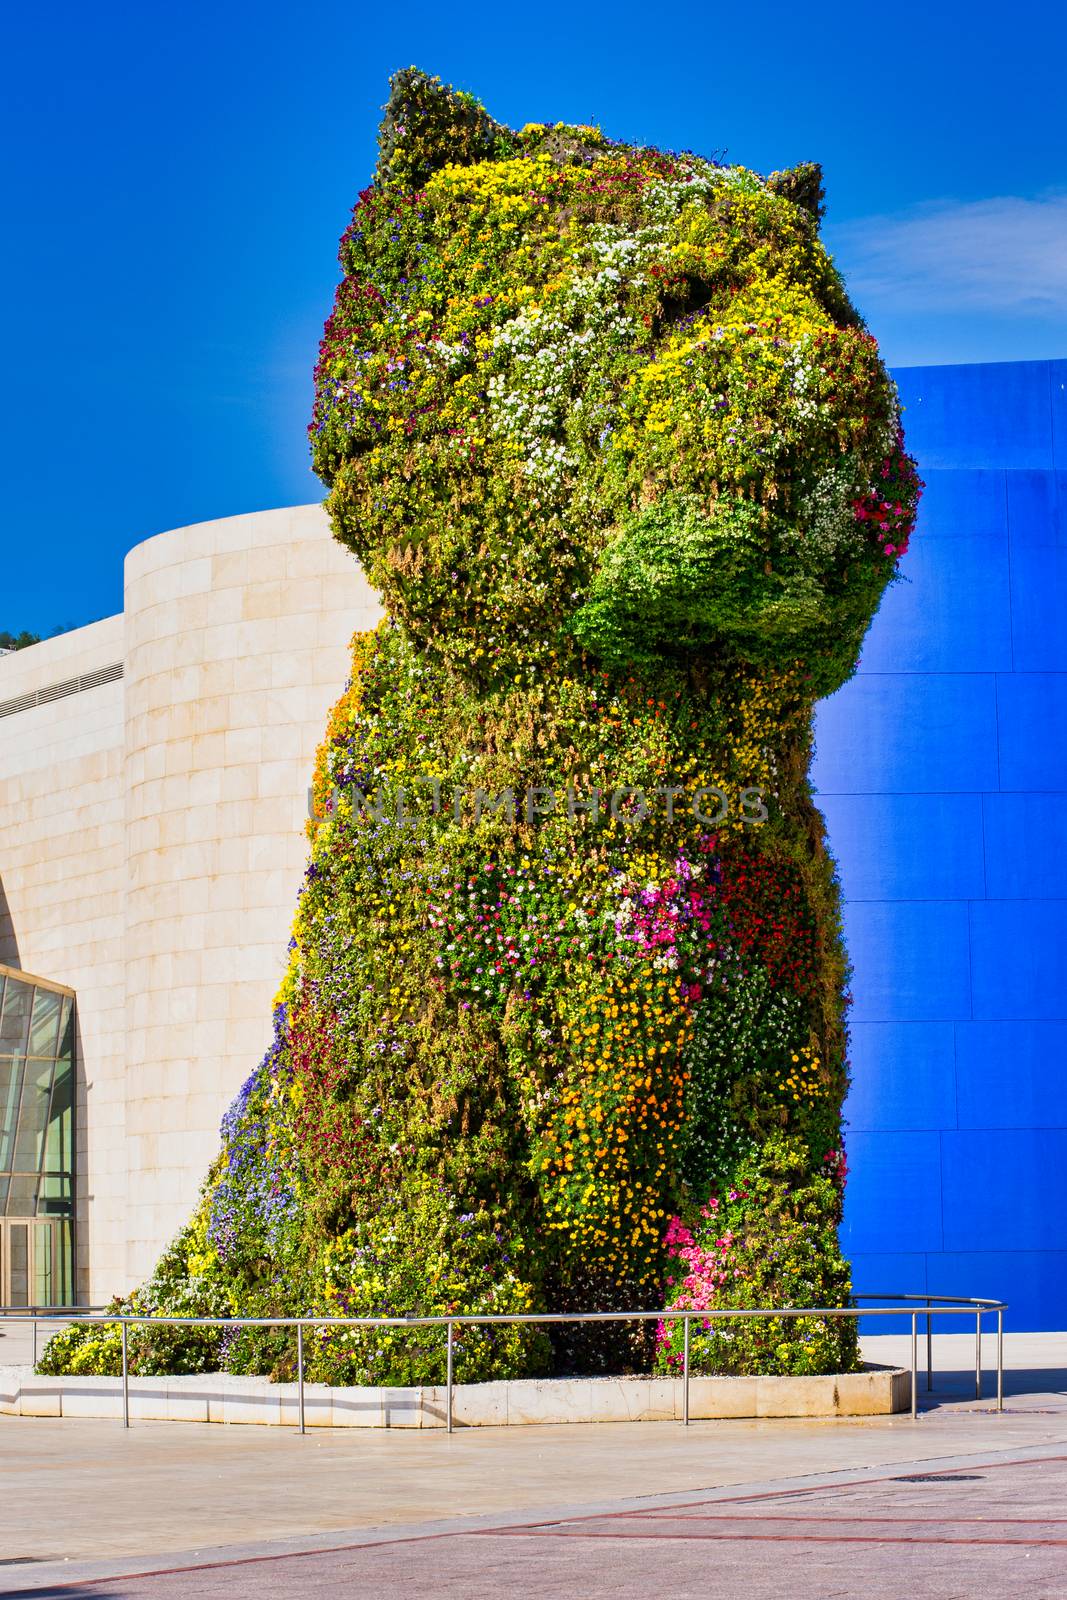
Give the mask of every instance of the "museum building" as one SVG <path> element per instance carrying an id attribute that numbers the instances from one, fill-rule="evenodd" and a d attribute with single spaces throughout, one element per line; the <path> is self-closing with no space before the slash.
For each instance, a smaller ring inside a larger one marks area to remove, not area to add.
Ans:
<path id="1" fill-rule="evenodd" d="M 99 1302 L 139 1281 L 188 1214 L 218 1144 L 218 1119 L 265 1048 L 306 849 L 303 825 L 313 753 L 348 672 L 348 638 L 382 613 L 353 559 L 332 540 L 322 509 L 310 506 L 236 517 L 164 533 L 135 547 L 126 559 L 124 613 L 0 659 L 0 1293 L 3 1303 Z M 860 1290 L 1003 1296 L 1012 1328 L 1067 1328 L 1067 361 L 898 370 L 908 440 L 927 485 L 914 542 L 870 632 L 857 676 L 817 711 L 814 780 L 840 870 L 853 978 L 850 1024 L 853 1083 L 845 1111 L 850 1175 L 843 1235 Z"/>
<path id="2" fill-rule="evenodd" d="M 306 852 L 307 790 L 314 752 L 348 672 L 350 635 L 377 622 L 381 608 L 354 561 L 333 541 L 320 506 L 235 517 L 163 533 L 135 547 L 125 559 L 124 613 L 0 658 L 0 969 L 5 979 L 0 1031 L 0 1255 L 4 1300 L 101 1302 L 141 1280 L 186 1215 L 218 1146 L 219 1117 L 265 1047 Z"/>

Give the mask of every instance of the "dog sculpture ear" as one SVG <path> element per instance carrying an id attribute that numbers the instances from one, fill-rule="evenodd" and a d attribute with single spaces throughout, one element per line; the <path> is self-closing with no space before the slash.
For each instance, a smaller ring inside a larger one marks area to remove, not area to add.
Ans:
<path id="1" fill-rule="evenodd" d="M 825 211 L 824 202 L 825 196 L 822 169 L 818 163 L 806 162 L 789 169 L 772 173 L 767 180 L 767 187 L 773 192 L 787 199 L 808 213 L 813 219 L 817 227 L 821 224 Z"/>
<path id="2" fill-rule="evenodd" d="M 511 130 L 493 120 L 473 95 L 455 89 L 411 66 L 396 73 L 390 80 L 391 91 L 379 133 L 379 158 L 375 176 L 376 183 L 398 182 L 408 191 L 419 190 L 433 173 L 448 164 L 464 165 L 507 154 L 516 141 Z"/>

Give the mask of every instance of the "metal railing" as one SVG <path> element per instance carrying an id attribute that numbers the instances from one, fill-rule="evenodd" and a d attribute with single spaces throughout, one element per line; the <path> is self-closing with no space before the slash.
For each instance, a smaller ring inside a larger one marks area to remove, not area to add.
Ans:
<path id="1" fill-rule="evenodd" d="M 976 1332 L 976 1399 L 982 1399 L 982 1315 L 996 1314 L 996 1411 L 1003 1412 L 1003 1317 L 1008 1304 L 997 1300 L 924 1294 L 856 1295 L 853 1306 L 702 1310 L 675 1308 L 651 1311 L 368 1317 L 305 1317 L 275 1318 L 139 1316 L 108 1312 L 106 1308 L 50 1307 L 0 1307 L 0 1319 L 34 1325 L 34 1366 L 36 1362 L 37 1324 L 42 1321 L 119 1326 L 121 1331 L 121 1372 L 124 1428 L 130 1427 L 128 1328 L 174 1326 L 237 1328 L 296 1328 L 297 1345 L 298 1431 L 306 1433 L 304 1329 L 331 1327 L 402 1328 L 439 1327 L 445 1329 L 446 1389 L 446 1429 L 453 1432 L 455 1329 L 476 1326 L 683 1321 L 683 1426 L 690 1421 L 690 1329 L 695 1320 L 707 1331 L 715 1321 L 910 1316 L 911 1361 L 910 1412 L 914 1420 L 918 1412 L 918 1328 L 920 1316 L 926 1318 L 927 1360 L 927 1390 L 933 1387 L 933 1317 L 974 1315 Z M 870 1301 L 898 1303 L 869 1305 Z"/>
<path id="2" fill-rule="evenodd" d="M 42 1321 L 48 1322 L 61 1321 L 67 1323 L 95 1320 L 93 1314 L 107 1312 L 108 1306 L 54 1306 L 31 1305 L 27 1306 L 0 1306 L 0 1319 L 17 1322 L 32 1322 L 32 1365 L 36 1368 L 38 1357 L 38 1324 Z M 100 1321 L 115 1321 L 115 1317 L 100 1317 Z"/>

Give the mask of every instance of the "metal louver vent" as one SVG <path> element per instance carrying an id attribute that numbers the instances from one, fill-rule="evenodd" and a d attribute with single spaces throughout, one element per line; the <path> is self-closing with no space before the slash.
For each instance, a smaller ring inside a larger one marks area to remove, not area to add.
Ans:
<path id="1" fill-rule="evenodd" d="M 35 691 L 0 702 L 0 717 L 5 717 L 121 679 L 124 674 L 124 663 L 117 662 L 80 676 L 49 685 Z"/>
<path id="2" fill-rule="evenodd" d="M 41 704 L 62 698 L 77 692 L 80 686 L 80 680 L 75 678 L 44 687 L 36 692 L 37 703 Z"/>
<path id="3" fill-rule="evenodd" d="M 123 678 L 124 673 L 124 666 L 121 661 L 81 676 L 78 681 L 79 690 L 84 690 Z"/>

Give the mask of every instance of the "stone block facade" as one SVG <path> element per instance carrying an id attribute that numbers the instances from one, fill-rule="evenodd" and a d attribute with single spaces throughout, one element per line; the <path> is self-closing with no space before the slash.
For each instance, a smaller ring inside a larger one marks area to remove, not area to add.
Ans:
<path id="1" fill-rule="evenodd" d="M 0 961 L 75 988 L 78 995 L 78 1285 L 81 1299 L 97 1301 L 140 1280 L 188 1212 L 217 1143 L 219 1117 L 269 1041 L 271 1001 L 283 971 L 290 918 L 305 858 L 304 820 L 312 760 L 329 708 L 347 680 L 349 636 L 378 622 L 381 607 L 353 560 L 332 538 L 321 507 L 307 506 L 219 520 L 161 534 L 135 547 L 126 560 L 124 613 L 0 659 L 0 712 L 0 753 Z M 122 675 L 75 688 L 70 685 L 121 665 Z"/>

